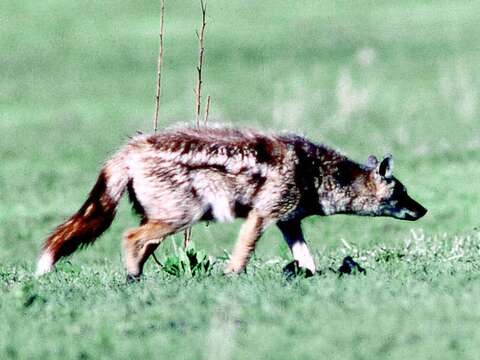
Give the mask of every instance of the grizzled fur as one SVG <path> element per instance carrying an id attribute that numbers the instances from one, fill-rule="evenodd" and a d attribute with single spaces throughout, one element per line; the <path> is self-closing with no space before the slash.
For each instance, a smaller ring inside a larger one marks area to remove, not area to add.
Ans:
<path id="1" fill-rule="evenodd" d="M 224 128 L 185 128 L 153 135 L 140 135 L 134 138 L 106 163 L 87 201 L 75 215 L 57 228 L 45 242 L 37 270 L 38 275 L 51 270 L 57 260 L 72 253 L 80 246 L 92 242 L 106 230 L 114 218 L 116 206 L 126 189 L 134 207 L 141 217 L 141 226 L 126 233 L 123 244 L 125 264 L 129 276 L 133 279 L 140 277 L 144 262 L 165 237 L 188 227 L 202 220 L 230 221 L 238 217 L 247 218 L 241 230 L 226 272 L 238 272 L 243 270 L 262 232 L 271 224 L 277 224 L 300 265 L 314 271 L 315 265 L 303 238 L 299 221 L 310 215 L 350 214 L 392 217 L 409 220 L 416 220 L 425 214 L 426 210 L 407 195 L 405 188 L 392 174 L 393 161 L 389 155 L 381 162 L 371 155 L 366 164 L 359 164 L 331 149 L 295 135 L 270 135 L 251 130 L 239 130 Z"/>

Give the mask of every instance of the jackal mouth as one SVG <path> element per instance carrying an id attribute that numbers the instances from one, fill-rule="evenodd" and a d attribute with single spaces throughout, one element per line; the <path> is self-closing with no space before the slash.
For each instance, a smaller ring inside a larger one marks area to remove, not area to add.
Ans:
<path id="1" fill-rule="evenodd" d="M 428 210 L 419 203 L 410 197 L 405 192 L 400 200 L 396 203 L 392 212 L 392 216 L 398 219 L 409 221 L 414 221 L 418 220 L 424 216 L 425 216 Z"/>
<path id="2" fill-rule="evenodd" d="M 417 213 L 414 215 L 412 215 L 408 213 L 406 213 L 404 218 L 402 219 L 404 220 L 411 221 L 415 221 L 421 218 L 427 213 L 427 209 L 423 209 L 421 212 Z"/>

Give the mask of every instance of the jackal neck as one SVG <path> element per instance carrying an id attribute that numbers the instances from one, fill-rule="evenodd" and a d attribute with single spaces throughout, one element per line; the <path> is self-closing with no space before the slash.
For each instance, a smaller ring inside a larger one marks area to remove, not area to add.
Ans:
<path id="1" fill-rule="evenodd" d="M 349 159 L 343 155 L 333 150 L 325 148 L 319 147 L 318 154 L 321 173 L 321 180 L 317 189 L 318 195 L 318 202 L 322 215 L 330 215 L 342 213 L 346 214 L 350 213 L 357 212 L 356 206 L 359 198 L 362 194 L 362 189 L 368 185 L 368 181 L 369 170 L 364 166 Z"/>

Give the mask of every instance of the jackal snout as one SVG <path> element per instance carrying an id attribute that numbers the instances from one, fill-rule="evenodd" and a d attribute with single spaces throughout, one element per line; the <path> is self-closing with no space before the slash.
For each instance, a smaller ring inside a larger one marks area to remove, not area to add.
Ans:
<path id="1" fill-rule="evenodd" d="M 396 200 L 396 204 L 392 212 L 392 217 L 403 220 L 414 221 L 419 219 L 423 217 L 427 213 L 427 209 L 420 204 L 409 196 L 405 191 L 403 195 Z"/>

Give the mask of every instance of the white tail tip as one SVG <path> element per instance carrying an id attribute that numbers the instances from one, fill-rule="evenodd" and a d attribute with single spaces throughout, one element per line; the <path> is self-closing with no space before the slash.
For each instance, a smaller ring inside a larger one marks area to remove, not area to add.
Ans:
<path id="1" fill-rule="evenodd" d="M 53 257 L 50 252 L 46 252 L 41 255 L 41 256 L 38 261 L 37 266 L 36 273 L 35 271 L 35 276 L 38 277 L 46 273 L 50 272 L 53 268 Z"/>

